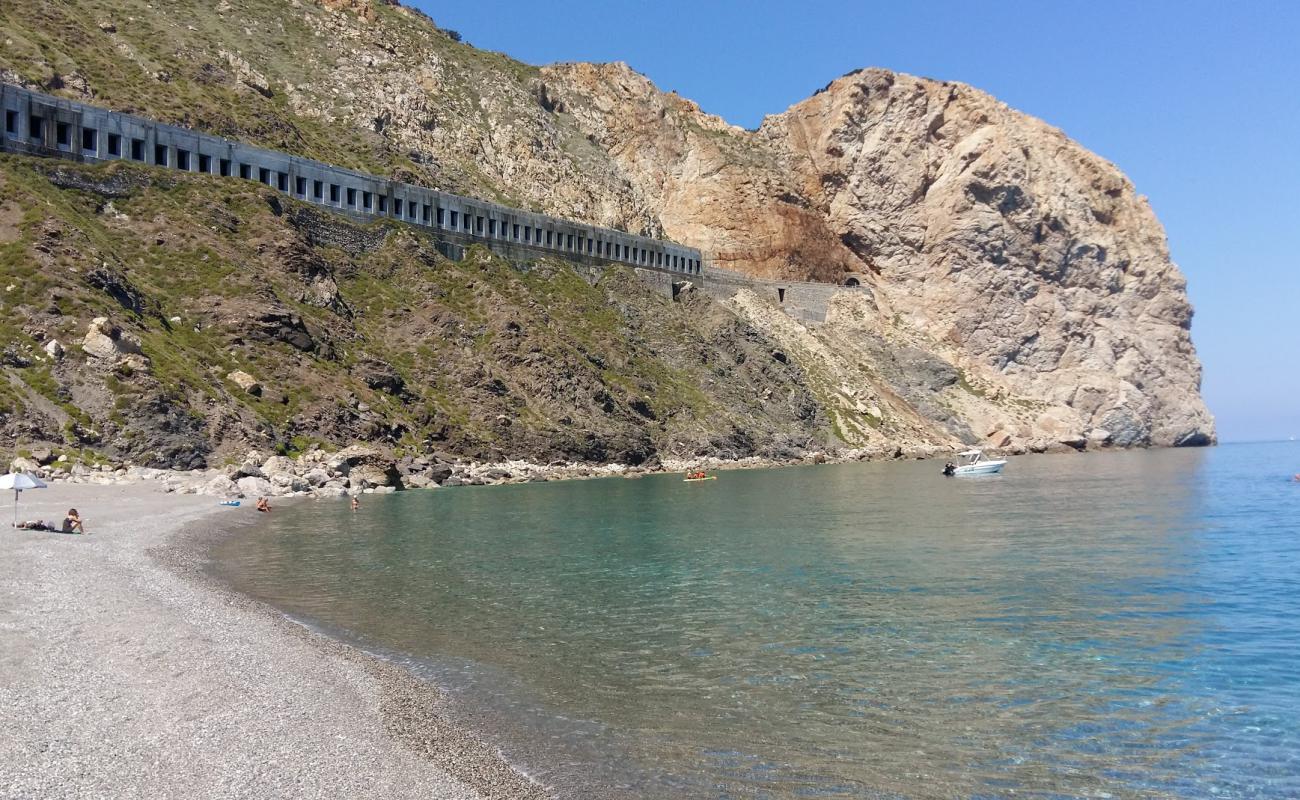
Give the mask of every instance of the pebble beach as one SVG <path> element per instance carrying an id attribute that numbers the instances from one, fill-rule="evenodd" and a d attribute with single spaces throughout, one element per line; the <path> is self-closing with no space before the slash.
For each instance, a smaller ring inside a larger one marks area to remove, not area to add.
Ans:
<path id="1" fill-rule="evenodd" d="M 545 790 L 517 771 L 471 733 L 444 721 L 439 692 L 401 669 L 305 629 L 267 607 L 222 588 L 202 571 L 205 551 L 214 538 L 256 520 L 250 504 L 223 509 L 209 496 L 168 493 L 156 482 L 104 485 L 60 483 L 21 494 L 18 519 L 59 519 L 70 506 L 81 510 L 88 536 L 13 530 L 11 498 L 4 502 L 0 554 L 0 797 L 226 798 L 337 797 L 529 798 L 546 796 Z"/>

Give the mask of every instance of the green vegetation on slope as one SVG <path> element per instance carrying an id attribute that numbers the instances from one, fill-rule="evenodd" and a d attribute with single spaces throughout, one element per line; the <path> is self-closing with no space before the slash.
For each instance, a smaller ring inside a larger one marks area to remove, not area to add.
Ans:
<path id="1" fill-rule="evenodd" d="M 51 441 L 151 463 L 189 465 L 246 445 L 292 451 L 313 442 L 341 445 L 364 439 L 411 451 L 446 450 L 470 456 L 645 461 L 660 453 L 786 454 L 796 445 L 826 435 L 815 404 L 801 388 L 802 373 L 771 358 L 771 343 L 705 298 L 689 295 L 675 304 L 620 268 L 590 278 L 563 261 L 512 264 L 477 246 L 459 263 L 440 256 L 431 238 L 400 224 L 357 225 L 295 202 L 253 182 L 172 173 L 122 162 L 92 167 L 17 157 L 2 157 L 0 179 L 10 203 L 0 225 L 6 279 L 15 287 L 4 295 L 3 318 L 24 324 L 0 323 L 8 387 L 2 397 L 28 414 L 5 414 L 0 429 L 10 441 Z M 81 350 L 80 342 L 97 316 L 119 331 L 124 350 L 104 358 Z M 788 404 L 756 403 L 753 386 L 775 385 Z M 255 377 L 261 392 L 245 392 L 232 376 L 238 371 Z M 61 361 L 48 358 L 42 348 L 57 339 L 68 351 Z"/>

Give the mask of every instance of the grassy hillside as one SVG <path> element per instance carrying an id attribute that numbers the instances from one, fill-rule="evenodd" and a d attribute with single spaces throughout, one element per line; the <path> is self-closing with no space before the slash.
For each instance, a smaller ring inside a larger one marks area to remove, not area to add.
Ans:
<path id="1" fill-rule="evenodd" d="M 363 171 L 392 175 L 516 204 L 528 204 L 513 196 L 508 183 L 482 169 L 483 141 L 430 153 L 385 137 L 386 114 L 370 117 L 359 107 L 373 99 L 374 86 L 349 86 L 347 79 L 330 82 L 339 67 L 352 66 L 361 46 L 367 80 L 408 80 L 414 65 L 427 70 L 414 85 L 433 96 L 420 125 L 426 129 L 449 128 L 487 138 L 492 127 L 510 123 L 484 109 L 482 90 L 528 98 L 537 70 L 505 56 L 455 41 L 419 12 L 381 2 L 356 4 L 363 10 L 333 11 L 319 4 L 256 0 L 214 3 L 180 0 L 159 5 L 138 0 L 52 0 L 44 3 L 0 3 L 0 28 L 8 39 L 0 50 L 0 77 L 47 91 Z M 373 40 L 349 41 L 357 30 L 375 34 Z M 374 63 L 379 52 L 387 63 Z"/>
<path id="2" fill-rule="evenodd" d="M 542 261 L 522 268 L 475 247 L 461 263 L 444 259 L 425 236 L 398 224 L 354 225 L 249 182 L 173 173 L 122 163 L 92 167 L 6 156 L 0 164 L 0 268 L 8 281 L 0 322 L 5 384 L 1 386 L 0 436 L 21 446 L 42 441 L 148 464 L 188 466 L 251 446 L 290 452 L 317 441 L 335 446 L 366 439 L 410 451 L 444 450 L 466 456 L 645 461 L 661 453 L 786 454 L 826 438 L 829 428 L 796 367 L 773 358 L 774 345 L 732 313 L 693 293 L 672 303 L 620 268 L 607 272 L 594 286 L 564 263 Z M 119 352 L 101 358 L 80 347 L 94 318 L 118 330 Z M 229 376 L 242 371 L 260 382 L 260 394 L 246 392 Z M 67 353 L 57 360 L 43 349 L 56 339 Z M 753 387 L 771 389 L 761 401 Z"/>

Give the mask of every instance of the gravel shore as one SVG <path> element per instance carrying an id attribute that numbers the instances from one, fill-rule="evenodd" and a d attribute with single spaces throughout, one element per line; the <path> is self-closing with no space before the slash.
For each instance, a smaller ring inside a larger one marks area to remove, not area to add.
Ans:
<path id="1" fill-rule="evenodd" d="M 22 493 L 19 519 L 54 519 L 74 505 L 87 521 L 88 537 L 9 529 L 11 505 L 4 502 L 0 557 L 0 797 L 223 798 L 325 797 L 542 798 L 548 793 L 516 771 L 471 734 L 444 721 L 437 691 L 396 667 L 302 628 L 266 607 L 220 587 L 200 570 L 207 542 L 237 525 L 255 522 L 252 508 L 218 508 L 211 497 L 163 493 L 155 483 L 128 485 L 67 485 Z"/>

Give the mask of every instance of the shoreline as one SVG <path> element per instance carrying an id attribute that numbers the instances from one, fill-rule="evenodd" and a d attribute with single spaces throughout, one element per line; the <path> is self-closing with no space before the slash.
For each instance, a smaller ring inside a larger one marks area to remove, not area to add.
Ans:
<path id="1" fill-rule="evenodd" d="M 249 451 L 241 463 L 186 471 L 104 463 L 94 467 L 51 460 L 49 449 L 43 451 L 47 458 L 36 460 L 22 456 L 12 461 L 10 471 L 28 472 L 53 484 L 116 486 L 151 484 L 176 495 L 202 495 L 249 502 L 257 497 L 327 499 L 406 490 L 595 479 L 617 477 L 633 479 L 649 475 L 682 473 L 693 470 L 722 471 L 783 468 L 813 465 L 926 460 L 956 455 L 951 448 L 928 446 L 815 451 L 786 458 L 755 456 L 728 458 L 715 456 L 669 457 L 640 464 L 567 462 L 540 463 L 522 459 L 487 462 L 465 460 L 444 454 L 396 459 L 391 453 L 359 444 L 331 453 L 316 449 L 294 458 Z M 1023 455 L 1126 451 L 1164 448 L 1104 448 L 1100 450 L 1075 449 L 1063 446 L 1027 452 L 1016 448 L 984 448 L 986 456 L 1006 458 Z"/>
<path id="2" fill-rule="evenodd" d="M 57 484 L 22 494 L 19 519 L 50 518 L 74 504 L 88 520 L 88 537 L 6 529 L 0 535 L 0 684 L 5 687 L 0 709 L 12 734 L 0 748 L 0 796 L 92 795 L 265 797 L 310 795 L 364 797 L 420 795 L 450 798 L 547 798 L 551 793 L 509 763 L 474 732 L 447 720 L 442 691 L 396 664 L 301 625 L 268 605 L 229 588 L 205 569 L 212 545 L 259 520 L 252 510 L 220 508 L 208 497 L 167 494 L 154 482 L 104 486 Z"/>

